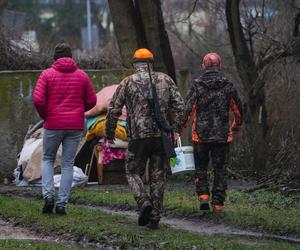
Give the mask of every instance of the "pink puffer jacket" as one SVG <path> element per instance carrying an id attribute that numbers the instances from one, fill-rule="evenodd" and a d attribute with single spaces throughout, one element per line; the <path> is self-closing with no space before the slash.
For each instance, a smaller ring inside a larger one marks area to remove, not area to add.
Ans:
<path id="1" fill-rule="evenodd" d="M 96 95 L 88 76 L 85 72 L 77 68 L 75 62 L 72 58 L 64 57 L 54 62 L 51 68 L 44 70 L 41 74 L 37 82 L 34 92 L 34 104 L 41 118 L 44 119 L 44 128 L 51 130 L 84 130 L 84 112 L 94 107 L 96 103 Z"/>

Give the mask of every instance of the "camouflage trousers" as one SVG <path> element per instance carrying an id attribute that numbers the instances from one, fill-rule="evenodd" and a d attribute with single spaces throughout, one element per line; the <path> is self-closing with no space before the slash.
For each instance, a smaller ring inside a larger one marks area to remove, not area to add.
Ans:
<path id="1" fill-rule="evenodd" d="M 227 187 L 226 176 L 226 170 L 228 162 L 229 148 L 229 143 L 194 143 L 194 155 L 196 172 L 195 173 L 195 179 L 196 191 L 199 196 L 205 194 L 210 195 L 207 170 L 210 157 L 212 163 L 214 176 L 212 192 L 212 204 L 218 204 L 223 205 L 225 200 Z"/>
<path id="2" fill-rule="evenodd" d="M 149 201 L 153 204 L 152 216 L 151 220 L 156 221 L 160 221 L 160 214 L 162 209 L 163 203 L 163 199 L 164 189 L 166 177 L 165 160 L 164 152 L 161 138 L 150 138 L 134 140 L 130 141 L 128 147 L 128 153 L 126 161 L 126 176 L 130 187 L 133 193 L 135 199 L 140 210 L 145 201 Z M 149 158 L 149 165 L 150 189 L 150 194 L 147 193 L 146 187 L 143 182 L 141 177 L 145 174 L 146 165 Z"/>

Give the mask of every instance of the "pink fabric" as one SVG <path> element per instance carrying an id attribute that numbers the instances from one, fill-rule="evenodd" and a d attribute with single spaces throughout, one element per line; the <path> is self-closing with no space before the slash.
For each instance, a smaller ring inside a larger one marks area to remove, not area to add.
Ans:
<path id="1" fill-rule="evenodd" d="M 124 121 L 126 121 L 127 117 L 127 110 L 125 106 L 122 108 L 122 113 L 120 117 L 119 116 L 119 120 Z"/>
<path id="2" fill-rule="evenodd" d="M 103 144 L 102 161 L 103 164 L 105 165 L 110 163 L 111 161 L 116 160 L 122 160 L 126 158 L 126 150 L 124 149 L 114 148 L 110 148 L 106 140 Z"/>
<path id="3" fill-rule="evenodd" d="M 105 111 L 107 111 L 109 104 L 115 92 L 119 85 L 113 85 L 102 88 L 97 94 L 97 103 L 95 107 L 85 113 L 85 116 L 88 117 L 99 115 L 101 113 Z"/>
<path id="4" fill-rule="evenodd" d="M 35 106 L 41 118 L 44 119 L 44 128 L 51 130 L 84 130 L 84 112 L 94 107 L 96 103 L 96 96 L 89 78 L 87 74 L 76 67 L 75 61 L 71 58 L 63 57 L 54 62 L 51 68 L 44 70 L 41 74 L 36 85 L 33 98 Z"/>

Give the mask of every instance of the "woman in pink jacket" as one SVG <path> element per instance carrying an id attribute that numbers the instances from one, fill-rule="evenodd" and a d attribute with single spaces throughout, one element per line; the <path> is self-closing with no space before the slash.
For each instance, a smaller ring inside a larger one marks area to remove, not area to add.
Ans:
<path id="1" fill-rule="evenodd" d="M 82 132 L 84 128 L 84 112 L 94 107 L 96 103 L 96 95 L 94 91 L 88 75 L 77 67 L 75 62 L 72 58 L 71 50 L 69 45 L 65 43 L 60 43 L 55 47 L 54 58 L 55 61 L 51 67 L 42 72 L 37 82 L 34 92 L 34 104 L 40 116 L 44 121 L 43 149 L 42 172 L 42 191 L 45 202 L 42 213 L 52 213 L 54 206 L 54 183 L 53 178 L 54 170 L 53 166 L 58 148 L 62 144 L 61 172 L 62 174 L 58 197 L 56 204 L 56 213 L 63 215 L 66 214 L 65 209 L 68 200 L 73 178 L 73 167 L 76 151 L 82 136 Z"/>

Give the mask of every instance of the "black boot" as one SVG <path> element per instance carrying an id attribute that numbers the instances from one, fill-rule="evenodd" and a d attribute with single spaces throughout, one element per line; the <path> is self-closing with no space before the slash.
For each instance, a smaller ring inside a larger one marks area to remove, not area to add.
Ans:
<path id="1" fill-rule="evenodd" d="M 56 214 L 62 215 L 66 215 L 65 207 L 57 205 L 56 206 L 56 210 L 55 208 Z"/>
<path id="2" fill-rule="evenodd" d="M 148 224 L 147 225 L 146 224 L 147 228 L 154 230 L 159 229 L 159 221 L 154 220 L 150 220 Z"/>
<path id="3" fill-rule="evenodd" d="M 205 211 L 209 211 L 210 209 L 209 202 L 207 201 L 200 201 L 200 210 Z"/>
<path id="4" fill-rule="evenodd" d="M 47 214 L 49 214 L 53 212 L 54 204 L 54 199 L 51 197 L 47 197 L 43 200 L 45 200 L 44 207 L 43 205 L 42 213 Z"/>
<path id="5" fill-rule="evenodd" d="M 199 203 L 200 210 L 202 210 L 206 211 L 210 210 L 209 203 L 209 195 L 207 194 L 200 194 L 198 197 L 200 204 Z"/>
<path id="6" fill-rule="evenodd" d="M 151 202 L 149 201 L 145 201 L 141 208 L 138 219 L 138 225 L 140 226 L 144 226 L 148 224 L 151 217 L 152 209 L 153 208 Z"/>

